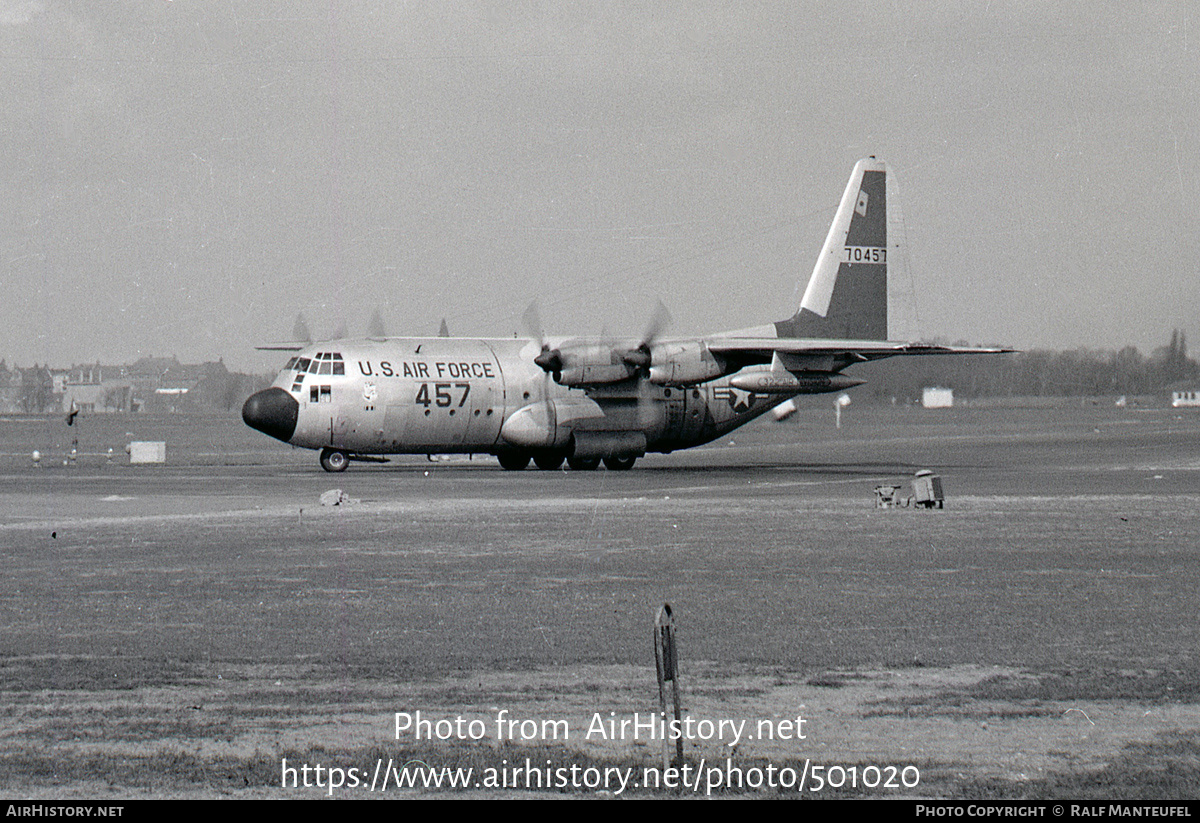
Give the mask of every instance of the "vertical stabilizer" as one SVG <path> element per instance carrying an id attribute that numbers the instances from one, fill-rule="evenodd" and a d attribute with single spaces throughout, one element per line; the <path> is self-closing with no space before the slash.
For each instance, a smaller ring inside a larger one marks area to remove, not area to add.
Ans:
<path id="1" fill-rule="evenodd" d="M 775 323 L 778 337 L 884 340 L 888 338 L 888 303 L 887 166 L 873 157 L 857 161 L 797 312 L 792 318 Z"/>

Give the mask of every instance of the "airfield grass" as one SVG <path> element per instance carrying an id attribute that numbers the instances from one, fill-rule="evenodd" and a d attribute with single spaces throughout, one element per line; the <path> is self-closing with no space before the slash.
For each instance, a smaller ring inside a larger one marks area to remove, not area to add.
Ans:
<path id="1" fill-rule="evenodd" d="M 1055 409 L 956 410 L 947 416 L 854 407 L 845 429 L 835 434 L 813 409 L 797 428 L 757 426 L 712 449 L 646 460 L 631 473 L 506 473 L 476 464 L 360 466 L 337 478 L 318 472 L 312 455 L 273 445 L 227 420 L 88 418 L 77 466 L 60 465 L 66 444 L 59 419 L 0 420 L 0 548 L 7 572 L 0 582 L 0 682 L 6 743 L 0 754 L 0 794 L 79 793 L 279 796 L 280 759 L 365 764 L 378 757 L 484 768 L 527 757 L 534 763 L 643 766 L 647 759 L 548 746 L 421 746 L 326 742 L 269 732 L 322 717 L 400 710 L 392 684 L 438 684 L 404 698 L 429 706 L 487 706 L 498 701 L 492 682 L 469 685 L 471 672 L 531 673 L 522 700 L 648 708 L 590 679 L 576 686 L 531 675 L 589 666 L 644 667 L 650 663 L 650 622 L 663 601 L 676 611 L 684 678 L 694 698 L 731 705 L 760 698 L 763 684 L 738 684 L 741 672 L 777 670 L 780 688 L 797 681 L 831 695 L 857 688 L 869 672 L 1004 666 L 1003 674 L 913 693 L 880 692 L 857 711 L 859 720 L 965 724 L 1050 721 L 1074 706 L 1200 707 L 1200 602 L 1200 423 L 1167 410 Z M 1055 770 L 1021 779 L 973 763 L 920 759 L 922 797 L 1170 799 L 1200 794 L 1197 733 L 1166 729 L 1100 758 L 1064 751 Z M 923 466 L 946 476 L 946 510 L 876 510 L 871 489 Z M 106 457 L 124 439 L 168 439 L 169 466 L 141 470 Z M 337 485 L 362 502 L 344 509 L 321 509 L 315 498 Z M 52 456 L 35 470 L 27 456 L 33 446 Z M 295 679 L 273 679 L 272 667 L 295 667 Z M 454 688 L 438 680 L 449 672 L 464 675 Z M 744 763 L 796 763 L 784 755 Z"/>
<path id="2" fill-rule="evenodd" d="M 681 493 L 603 499 L 572 498 L 490 501 L 429 498 L 337 511 L 192 520 L 89 522 L 26 530 L 5 551 L 8 575 L 0 584 L 7 653 L 149 659 L 149 676 L 167 660 L 190 665 L 222 660 L 290 661 L 300 657 L 355 670 L 417 674 L 449 667 L 644 662 L 646 625 L 662 602 L 670 602 L 680 620 L 680 643 L 694 659 L 813 667 L 979 664 L 1171 668 L 1195 654 L 1190 641 L 1200 628 L 1196 597 L 1200 580 L 1200 510 L 1186 497 L 955 499 L 947 511 L 877 511 L 865 500 L 788 500 L 786 486 L 731 501 Z"/>

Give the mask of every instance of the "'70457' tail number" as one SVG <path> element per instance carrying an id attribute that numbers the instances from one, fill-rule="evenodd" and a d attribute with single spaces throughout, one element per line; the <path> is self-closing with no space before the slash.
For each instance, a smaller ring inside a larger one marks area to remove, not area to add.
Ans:
<path id="1" fill-rule="evenodd" d="M 882 247 L 850 246 L 844 247 L 844 259 L 840 262 L 849 263 L 861 263 L 886 264 L 887 249 Z"/>

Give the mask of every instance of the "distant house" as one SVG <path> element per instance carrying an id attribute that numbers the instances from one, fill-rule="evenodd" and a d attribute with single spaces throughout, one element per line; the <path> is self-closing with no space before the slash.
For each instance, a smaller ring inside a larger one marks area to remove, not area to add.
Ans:
<path id="1" fill-rule="evenodd" d="M 1172 390 L 1171 395 L 1171 406 L 1175 408 L 1188 407 L 1200 407 L 1200 389 L 1194 387 L 1188 388 L 1179 387 Z"/>
<path id="2" fill-rule="evenodd" d="M 145 357 L 130 365 L 116 366 L 89 365 L 73 367 L 55 378 L 61 382 L 61 403 L 64 413 L 73 407 L 88 413 L 111 412 L 170 412 L 187 410 L 195 406 L 189 395 L 204 378 L 227 373 L 222 362 L 197 365 L 180 364 L 176 358 L 157 358 Z"/>
<path id="3" fill-rule="evenodd" d="M 55 375 L 56 393 L 61 397 L 61 407 L 64 412 L 77 409 L 86 413 L 132 411 L 132 385 L 124 373 L 124 367 L 104 366 L 97 363 L 89 365 L 77 365 Z"/>
<path id="4" fill-rule="evenodd" d="M 0 413 L 13 413 L 21 410 L 21 375 L 18 369 L 9 370 L 5 360 L 0 359 Z"/>
<path id="5" fill-rule="evenodd" d="M 43 414 L 76 411 L 91 414 L 122 412 L 150 412 L 227 411 L 239 408 L 248 395 L 266 386 L 270 379 L 230 372 L 221 360 L 199 364 L 182 364 L 175 358 L 155 358 L 145 357 L 130 365 L 103 365 L 97 362 L 58 370 L 36 365 L 29 368 L 11 368 L 0 358 L 0 414 Z"/>
<path id="6" fill-rule="evenodd" d="M 949 408 L 953 406 L 953 391 L 951 388 L 935 387 L 927 387 L 923 389 L 922 398 L 922 406 L 925 408 Z"/>

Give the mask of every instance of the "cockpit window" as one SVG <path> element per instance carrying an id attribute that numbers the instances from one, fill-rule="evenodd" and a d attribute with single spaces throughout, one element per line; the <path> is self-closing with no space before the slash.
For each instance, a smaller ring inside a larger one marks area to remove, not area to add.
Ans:
<path id="1" fill-rule="evenodd" d="M 287 362 L 283 370 L 290 370 L 294 367 L 297 362 L 299 358 L 297 357 L 291 357 Z"/>
<path id="2" fill-rule="evenodd" d="M 297 371 L 321 375 L 345 375 L 345 366 L 342 354 L 333 352 L 317 352 L 311 360 L 300 358 L 295 364 Z"/>

